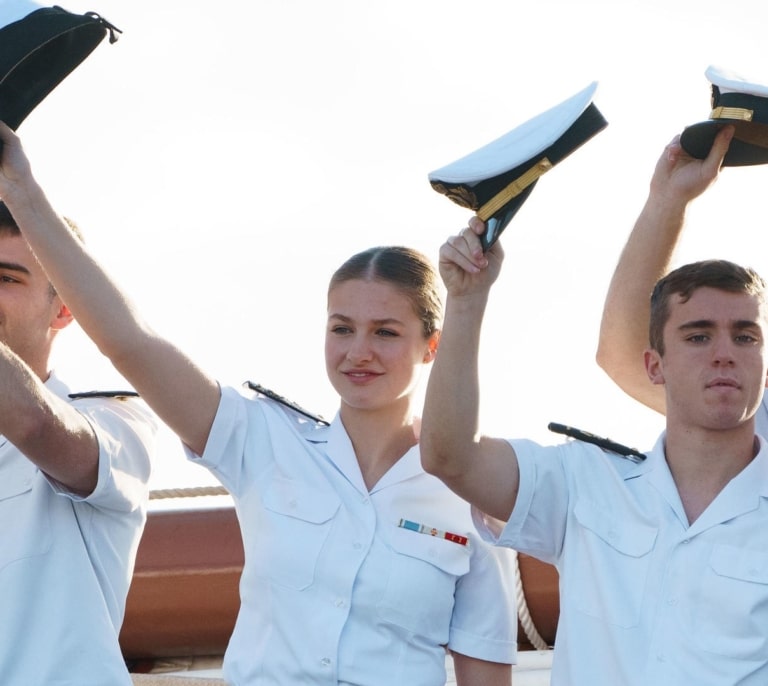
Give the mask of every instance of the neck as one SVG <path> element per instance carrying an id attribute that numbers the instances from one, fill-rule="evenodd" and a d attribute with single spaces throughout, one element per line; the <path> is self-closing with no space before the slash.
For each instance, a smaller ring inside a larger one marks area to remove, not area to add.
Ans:
<path id="1" fill-rule="evenodd" d="M 349 436 L 366 486 L 370 489 L 410 448 L 418 443 L 419 420 L 412 417 L 410 402 L 404 407 L 390 407 L 374 410 L 361 410 L 342 403 L 340 417 Z"/>
<path id="2" fill-rule="evenodd" d="M 667 430 L 665 441 L 665 451 L 666 459 L 684 506 L 689 523 L 694 522 L 730 481 L 744 469 L 755 457 L 759 449 L 759 443 L 754 433 L 754 422 L 750 421 L 732 429 L 722 430 L 691 429 Z"/>

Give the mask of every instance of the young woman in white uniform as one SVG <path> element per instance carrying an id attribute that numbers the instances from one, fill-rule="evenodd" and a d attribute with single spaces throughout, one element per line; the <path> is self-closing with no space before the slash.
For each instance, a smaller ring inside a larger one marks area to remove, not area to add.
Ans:
<path id="1" fill-rule="evenodd" d="M 335 273 L 329 288 L 326 340 L 326 371 L 340 398 L 340 410 L 329 427 L 260 394 L 247 397 L 234 388 L 223 388 L 149 327 L 57 215 L 33 177 L 17 136 L 0 124 L 4 147 L 0 164 L 0 193 L 51 279 L 86 332 L 153 409 L 178 434 L 192 458 L 205 464 L 233 494 L 247 554 L 241 584 L 241 610 L 225 659 L 225 677 L 230 684 L 332 684 L 437 686 L 445 683 L 445 649 L 452 651 L 458 686 L 509 686 L 516 653 L 516 619 L 507 552 L 487 545 L 473 533 L 469 506 L 421 468 L 418 450 L 419 422 L 414 415 L 414 394 L 420 376 L 433 360 L 438 343 L 441 312 L 436 275 L 424 256 L 404 248 L 378 248 L 353 257 Z"/>

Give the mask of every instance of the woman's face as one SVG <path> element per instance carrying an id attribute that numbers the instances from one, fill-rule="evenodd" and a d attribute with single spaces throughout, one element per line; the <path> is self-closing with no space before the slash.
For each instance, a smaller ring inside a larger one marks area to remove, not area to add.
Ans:
<path id="1" fill-rule="evenodd" d="M 386 282 L 355 279 L 338 284 L 329 292 L 325 350 L 327 373 L 332 384 L 345 404 L 361 409 L 377 409 L 410 397 L 416 387 L 423 365 L 433 360 L 437 334 L 425 340 L 421 320 L 417 317 L 410 300 L 397 288 Z"/>

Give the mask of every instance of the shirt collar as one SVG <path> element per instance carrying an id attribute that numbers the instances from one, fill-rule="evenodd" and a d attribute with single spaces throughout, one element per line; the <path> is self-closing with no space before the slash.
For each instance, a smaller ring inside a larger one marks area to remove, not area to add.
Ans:
<path id="1" fill-rule="evenodd" d="M 755 435 L 759 442 L 759 451 L 752 461 L 728 483 L 698 519 L 691 525 L 691 529 L 702 530 L 756 509 L 759 505 L 760 498 L 768 498 L 768 443 L 761 435 Z M 666 459 L 664 450 L 666 431 L 659 438 L 644 463 L 638 466 L 640 474 L 647 474 L 652 485 L 660 491 L 670 504 L 680 503 L 680 497 Z"/>
<path id="2" fill-rule="evenodd" d="M 56 395 L 61 398 L 67 399 L 71 389 L 58 376 L 55 371 L 50 371 L 48 378 L 44 383 L 47 389 Z"/>
<path id="3" fill-rule="evenodd" d="M 325 452 L 327 457 L 346 478 L 361 492 L 367 492 L 351 441 L 338 412 L 329 426 L 325 426 L 317 429 L 307 436 L 308 440 L 319 445 L 325 442 Z M 390 469 L 377 483 L 370 492 L 373 493 L 387 487 L 425 473 L 421 465 L 419 446 L 412 446 Z"/>

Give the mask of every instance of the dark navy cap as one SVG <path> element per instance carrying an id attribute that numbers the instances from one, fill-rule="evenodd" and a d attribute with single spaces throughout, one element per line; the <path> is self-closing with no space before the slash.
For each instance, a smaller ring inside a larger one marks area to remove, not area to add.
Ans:
<path id="1" fill-rule="evenodd" d="M 73 14 L 57 6 L 41 6 L 36 3 L 16 0 L 6 0 L 0 10 L 0 117 L 11 129 L 16 129 L 36 106 L 91 53 L 108 33 L 111 43 L 116 42 L 119 30 L 95 13 Z"/>
<path id="2" fill-rule="evenodd" d="M 768 87 L 748 80 L 732 71 L 711 65 L 704 73 L 711 84 L 711 112 L 708 120 L 686 127 L 681 135 L 680 142 L 684 150 L 692 156 L 701 159 L 706 157 L 719 130 L 726 124 L 735 126 L 735 132 L 723 162 L 723 166 L 744 166 L 768 163 Z"/>

